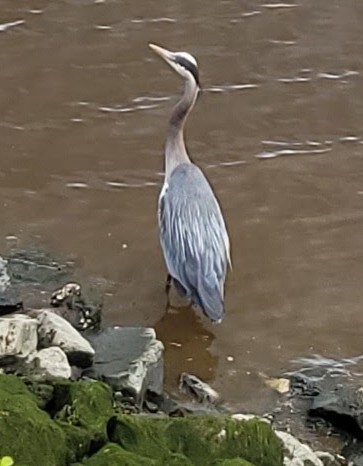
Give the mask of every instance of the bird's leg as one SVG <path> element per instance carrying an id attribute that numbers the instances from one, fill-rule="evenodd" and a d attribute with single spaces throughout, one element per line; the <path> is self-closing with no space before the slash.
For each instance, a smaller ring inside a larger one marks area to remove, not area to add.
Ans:
<path id="1" fill-rule="evenodd" d="M 169 296 L 170 288 L 171 288 L 172 276 L 169 274 L 167 274 L 167 276 L 165 286 L 165 291 L 167 295 L 168 296 Z"/>
<path id="2" fill-rule="evenodd" d="M 169 299 L 171 284 L 172 280 L 172 276 L 169 274 L 167 274 L 167 276 L 165 286 L 165 290 L 167 298 L 166 303 L 166 312 L 170 306 L 170 297 Z"/>

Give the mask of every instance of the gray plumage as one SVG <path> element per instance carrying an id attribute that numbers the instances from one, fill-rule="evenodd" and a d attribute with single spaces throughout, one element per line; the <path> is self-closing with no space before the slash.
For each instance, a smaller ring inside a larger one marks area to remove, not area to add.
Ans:
<path id="1" fill-rule="evenodd" d="M 185 79 L 185 90 L 182 98 L 173 111 L 169 124 L 165 154 L 165 180 L 159 199 L 159 218 L 160 240 L 167 268 L 179 293 L 188 296 L 213 321 L 221 321 L 224 314 L 224 286 L 228 263 L 230 264 L 229 239 L 220 207 L 211 187 L 202 171 L 190 161 L 184 144 L 183 129 L 187 117 L 195 102 L 199 89 L 199 80 L 196 60 L 190 55 L 184 52 L 173 53 L 154 45 L 149 45 L 157 53 Z"/>

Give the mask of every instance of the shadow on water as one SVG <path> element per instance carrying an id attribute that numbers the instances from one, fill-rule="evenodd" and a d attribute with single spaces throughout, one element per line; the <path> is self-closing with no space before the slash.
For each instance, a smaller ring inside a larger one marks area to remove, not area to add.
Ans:
<path id="1" fill-rule="evenodd" d="M 218 357 L 211 354 L 210 347 L 215 337 L 203 324 L 203 318 L 198 315 L 198 312 L 191 307 L 169 307 L 160 320 L 156 323 L 155 327 L 158 337 L 164 343 L 165 349 L 165 360 L 166 382 L 167 386 L 175 387 L 181 373 L 186 372 L 196 374 L 203 379 L 208 381 L 214 378 L 218 361 Z"/>

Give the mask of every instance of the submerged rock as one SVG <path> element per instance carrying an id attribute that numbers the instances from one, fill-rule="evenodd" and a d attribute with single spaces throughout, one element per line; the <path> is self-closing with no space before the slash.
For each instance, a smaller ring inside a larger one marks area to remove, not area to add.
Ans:
<path id="1" fill-rule="evenodd" d="M 216 404 L 220 399 L 220 395 L 214 389 L 194 375 L 183 372 L 180 376 L 180 382 L 179 387 L 182 391 L 190 393 L 199 403 L 203 403 Z"/>
<path id="2" fill-rule="evenodd" d="M 97 333 L 86 335 L 96 353 L 93 366 L 84 372 L 85 376 L 105 381 L 116 391 L 122 391 L 132 396 L 138 403 L 142 403 L 146 390 L 161 394 L 163 390 L 163 344 L 156 337 L 155 331 L 151 328 L 133 327 L 109 327 Z"/>
<path id="3" fill-rule="evenodd" d="M 38 335 L 39 333 L 39 345 L 44 348 L 53 346 L 57 346 L 63 350 L 66 354 L 70 363 L 80 367 L 87 367 L 91 365 L 95 352 L 88 341 L 67 321 L 50 310 L 45 309 L 31 311 L 31 315 L 36 317 L 39 324 Z"/>
<path id="4" fill-rule="evenodd" d="M 17 282 L 23 284 L 52 284 L 56 283 L 68 274 L 70 269 L 69 265 L 61 263 L 55 260 L 46 252 L 38 249 L 30 249 L 25 251 L 13 251 L 7 258 L 7 269 L 11 278 L 14 283 Z"/>
<path id="5" fill-rule="evenodd" d="M 16 358 L 24 358 L 36 350 L 38 341 L 37 334 L 37 321 L 25 315 L 19 314 L 11 315 L 0 317 L 0 363 L 3 362 Z"/>

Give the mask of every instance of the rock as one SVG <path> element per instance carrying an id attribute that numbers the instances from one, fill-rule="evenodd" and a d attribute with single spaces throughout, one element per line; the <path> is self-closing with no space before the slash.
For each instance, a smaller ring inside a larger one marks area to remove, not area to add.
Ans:
<path id="1" fill-rule="evenodd" d="M 67 464 L 68 452 L 66 444 L 66 437 L 62 429 L 43 411 L 37 405 L 35 397 L 28 391 L 25 385 L 18 377 L 10 375 L 0 375 L 0 458 L 7 455 L 13 457 L 15 465 L 38 466 L 42 465 L 63 466 Z"/>
<path id="2" fill-rule="evenodd" d="M 86 336 L 96 352 L 93 367 L 84 372 L 87 377 L 103 380 L 111 386 L 116 391 L 123 391 L 134 397 L 138 403 L 142 404 L 146 390 L 161 394 L 163 389 L 163 344 L 156 337 L 155 332 L 152 328 L 132 327 L 109 327 L 97 333 Z"/>
<path id="3" fill-rule="evenodd" d="M 237 466 L 281 466 L 283 461 L 282 444 L 273 432 L 269 425 L 256 419 L 240 422 L 225 416 L 188 416 L 184 418 L 152 418 L 141 416 L 132 416 L 122 415 L 110 420 L 108 428 L 110 440 L 120 446 L 126 451 L 133 455 L 129 457 L 130 462 L 125 464 L 175 465 L 196 466 L 224 465 Z"/>
<path id="4" fill-rule="evenodd" d="M 194 375 L 183 372 L 180 376 L 180 381 L 179 388 L 183 391 L 190 393 L 199 403 L 203 403 L 216 404 L 220 399 L 220 395 L 214 389 Z"/>
<path id="5" fill-rule="evenodd" d="M 33 249 L 23 251 L 14 251 L 7 258 L 7 269 L 12 281 L 14 282 L 19 282 L 22 284 L 28 283 L 29 284 L 33 283 L 46 285 L 47 284 L 57 283 L 69 273 L 70 269 L 69 264 L 62 264 L 53 259 L 49 254 L 44 251 Z"/>
<path id="6" fill-rule="evenodd" d="M 11 280 L 7 268 L 7 261 L 0 256 L 0 315 L 3 315 L 22 309 L 23 305 L 19 292 L 16 287 L 11 284 Z"/>
<path id="7" fill-rule="evenodd" d="M 47 348 L 53 346 L 57 346 L 63 350 L 66 354 L 70 363 L 70 364 L 82 367 L 87 367 L 91 365 L 95 353 L 89 342 L 82 336 L 78 332 L 70 323 L 50 310 L 46 309 L 32 310 L 29 315 L 35 316 L 39 324 L 38 332 L 39 344 L 42 348 Z"/>
<path id="8" fill-rule="evenodd" d="M 77 283 L 67 283 L 67 284 L 53 292 L 51 296 L 51 305 L 55 307 L 57 307 L 61 306 L 64 302 L 70 298 L 72 299 L 72 298 L 80 296 L 81 292 L 81 286 Z"/>
<path id="9" fill-rule="evenodd" d="M 363 387 L 354 388 L 347 385 L 337 385 L 333 390 L 321 391 L 313 400 L 312 406 L 309 411 L 309 415 L 315 417 L 319 417 L 330 423 L 336 428 L 342 430 L 359 439 L 363 438 Z"/>
<path id="10" fill-rule="evenodd" d="M 116 444 L 112 443 L 108 443 L 100 450 L 94 455 L 90 458 L 81 463 L 86 466 L 118 466 L 122 465 L 129 466 L 157 466 L 156 462 L 146 458 L 142 458 L 142 457 L 129 452 L 128 452 Z"/>
<path id="11" fill-rule="evenodd" d="M 324 464 L 320 458 L 314 453 L 308 445 L 302 443 L 290 434 L 282 431 L 275 431 L 275 434 L 280 438 L 283 443 L 284 447 L 284 466 L 324 466 Z"/>
<path id="12" fill-rule="evenodd" d="M 51 297 L 51 305 L 58 308 L 58 314 L 61 315 L 73 325 L 77 330 L 82 331 L 90 329 L 95 330 L 100 330 L 101 318 L 103 304 L 103 300 L 97 288 L 95 287 L 88 287 L 87 291 L 84 291 L 78 283 L 69 283 L 54 292 Z"/>
<path id="13" fill-rule="evenodd" d="M 34 355 L 31 355 L 29 360 L 27 362 L 27 370 L 33 377 L 35 376 L 44 379 L 51 377 L 58 377 L 68 379 L 71 377 L 72 372 L 66 354 L 58 347 L 51 347 L 49 348 L 42 349 Z"/>
<path id="14" fill-rule="evenodd" d="M 54 395 L 52 403 L 52 409 L 57 413 L 53 416 L 56 421 L 62 428 L 66 434 L 68 446 L 72 452 L 72 461 L 76 461 L 80 459 L 91 450 L 94 451 L 103 446 L 107 441 L 107 424 L 113 413 L 113 407 L 112 392 L 110 388 L 102 382 L 94 381 L 79 381 L 75 382 L 65 381 L 61 383 L 57 381 L 54 385 Z"/>
<path id="15" fill-rule="evenodd" d="M 342 452 L 343 457 L 346 459 L 346 463 L 350 466 L 363 466 L 363 444 L 362 440 L 358 441 L 355 439 L 346 444 L 343 449 Z"/>
<path id="16" fill-rule="evenodd" d="M 37 321 L 25 315 L 19 314 L 0 317 L 0 360 L 7 361 L 12 358 L 11 357 L 24 358 L 36 350 L 38 341 L 37 334 Z"/>
<path id="17" fill-rule="evenodd" d="M 7 270 L 7 260 L 3 259 L 0 255 L 0 293 L 4 292 L 6 288 L 10 286 L 10 277 Z"/>

